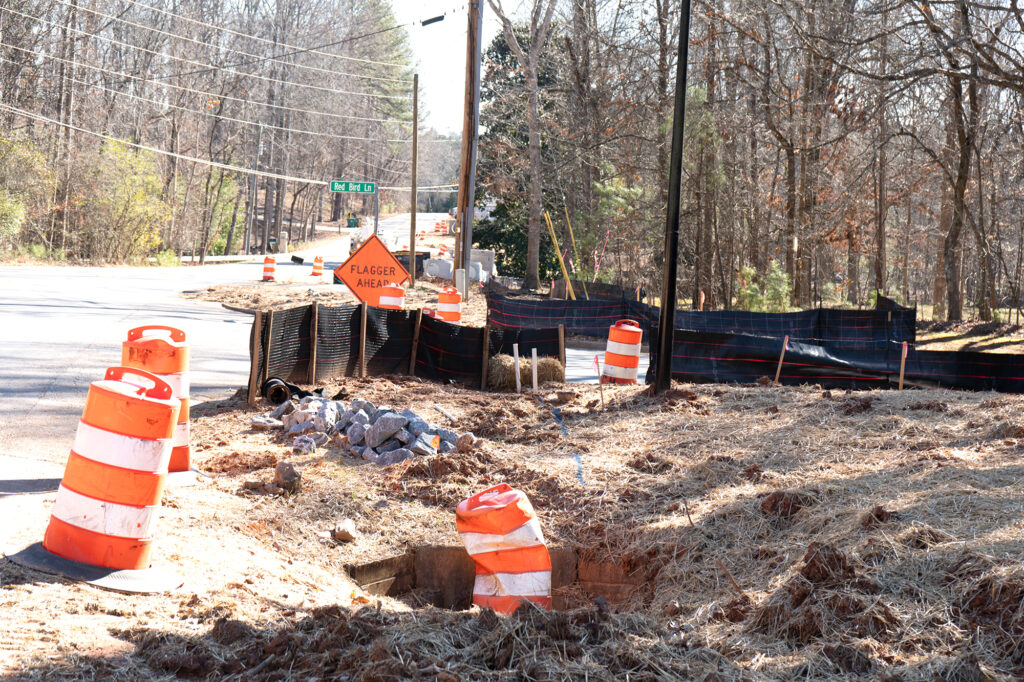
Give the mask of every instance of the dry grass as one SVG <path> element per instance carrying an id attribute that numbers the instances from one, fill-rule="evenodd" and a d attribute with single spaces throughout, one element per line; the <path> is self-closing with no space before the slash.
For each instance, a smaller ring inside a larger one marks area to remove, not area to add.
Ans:
<path id="1" fill-rule="evenodd" d="M 416 459 L 383 469 L 324 452 L 308 457 L 290 456 L 285 441 L 248 429 L 249 412 L 242 405 L 194 419 L 199 464 L 223 472 L 210 487 L 172 494 L 158 553 L 189 572 L 190 588 L 170 597 L 131 598 L 65 584 L 0 563 L 0 602 L 11 625 L 11 669 L 16 676 L 152 679 L 173 675 L 219 679 L 238 672 L 246 679 L 303 679 L 344 675 L 354 679 L 695 679 L 699 680 L 832 679 L 869 672 L 877 679 L 1019 679 L 1024 673 L 1024 528 L 1023 399 L 1015 396 L 928 391 L 845 393 L 807 387 L 679 386 L 666 396 L 650 397 L 643 387 L 607 386 L 602 412 L 596 386 L 579 386 L 560 408 L 568 433 L 564 435 L 547 406 L 527 395 L 485 394 L 407 379 L 378 378 L 333 384 L 328 389 L 399 407 L 410 406 L 444 423 L 439 404 L 486 441 L 474 452 Z M 642 585 L 629 601 L 606 607 L 577 589 L 567 594 L 575 610 L 500 618 L 486 612 L 446 612 L 377 597 L 365 606 L 340 574 L 340 566 L 402 552 L 410 544 L 458 544 L 452 509 L 461 498 L 499 480 L 525 490 L 538 510 L 549 542 L 599 560 L 615 561 Z M 270 480 L 270 459 L 289 458 L 304 472 L 303 493 L 291 498 L 260 496 L 241 490 L 246 479 Z M 363 535 L 351 545 L 337 545 L 319 535 L 345 516 L 354 518 Z M 111 651 L 83 646 L 84 629 L 100 631 Z"/>
<path id="2" fill-rule="evenodd" d="M 490 358 L 488 368 L 488 388 L 497 391 L 505 391 L 514 389 L 516 385 L 515 374 L 515 362 L 513 356 L 507 355 L 498 355 Z M 545 357 L 539 357 L 537 364 L 538 386 L 554 381 L 560 383 L 564 381 L 564 369 L 557 358 Z M 519 357 L 519 365 L 520 383 L 523 388 L 532 389 L 532 361 L 530 357 Z"/>

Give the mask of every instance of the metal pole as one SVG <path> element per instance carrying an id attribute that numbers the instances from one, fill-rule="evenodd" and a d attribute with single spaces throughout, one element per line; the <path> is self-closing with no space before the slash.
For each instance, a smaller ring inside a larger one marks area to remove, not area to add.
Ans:
<path id="1" fill-rule="evenodd" d="M 670 388 L 674 321 L 676 302 L 677 267 L 681 190 L 682 159 L 686 101 L 686 80 L 690 23 L 690 0 L 683 0 L 680 25 L 672 140 L 670 163 L 669 192 L 665 231 L 665 266 L 660 315 L 657 363 L 653 391 L 657 393 Z"/>
<path id="2" fill-rule="evenodd" d="M 413 121 L 412 146 L 411 193 L 410 236 L 409 240 L 410 248 L 410 287 L 415 287 L 416 279 L 416 241 L 417 197 L 417 172 L 418 150 L 418 74 L 414 74 L 413 83 Z"/>
<path id="3" fill-rule="evenodd" d="M 375 188 L 374 197 L 374 234 L 380 235 L 378 233 L 379 219 L 379 199 L 380 191 L 379 180 Z"/>
<path id="4" fill-rule="evenodd" d="M 243 248 L 246 255 L 249 253 L 251 242 L 250 232 L 254 231 L 252 227 L 255 218 L 257 198 L 256 193 L 256 172 L 258 169 L 258 164 L 262 151 L 262 132 L 263 126 L 260 124 L 257 131 L 257 148 L 253 160 L 249 191 L 250 191 L 250 199 L 246 221 L 246 225 Z"/>

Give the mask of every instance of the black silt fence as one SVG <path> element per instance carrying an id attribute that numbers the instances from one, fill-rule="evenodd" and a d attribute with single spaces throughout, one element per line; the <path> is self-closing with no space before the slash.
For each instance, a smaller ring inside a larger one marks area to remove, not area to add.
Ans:
<path id="1" fill-rule="evenodd" d="M 416 365 L 415 374 L 421 377 L 442 382 L 451 382 L 476 387 L 480 386 L 483 364 L 483 329 L 458 326 L 430 317 L 423 316 L 421 323 L 420 333 L 416 351 Z"/>
<path id="2" fill-rule="evenodd" d="M 855 350 L 883 349 L 891 342 L 914 342 L 916 338 L 916 309 L 906 308 L 879 310 L 846 310 L 821 308 L 791 313 L 760 313 L 744 311 L 676 311 L 674 328 L 705 332 L 735 333 L 781 338 L 787 335 L 794 341 L 823 344 L 832 344 Z M 658 325 L 659 309 L 634 300 L 542 300 L 506 297 L 489 292 L 487 296 L 488 320 L 495 328 L 525 328 L 552 327 L 562 324 L 568 333 L 604 339 L 608 334 L 608 328 L 621 319 L 637 320 L 645 330 L 644 341 L 649 339 L 648 329 Z"/>
<path id="3" fill-rule="evenodd" d="M 538 329 L 518 328 L 495 328 L 490 329 L 489 336 L 489 355 L 493 357 L 500 354 L 513 355 L 513 344 L 518 344 L 520 355 L 529 357 L 531 348 L 536 348 L 538 356 L 561 358 L 561 344 L 557 328 Z"/>
<path id="4" fill-rule="evenodd" d="M 550 328 L 563 325 L 567 333 L 607 339 L 608 329 L 621 319 L 631 318 L 643 324 L 645 320 L 630 316 L 631 307 L 626 300 L 544 300 L 512 298 L 488 293 L 487 297 L 488 321 L 495 329 L 520 328 Z"/>
<path id="5" fill-rule="evenodd" d="M 762 377 L 774 377 L 782 345 L 780 339 L 735 334 L 676 330 L 674 334 L 672 369 L 672 378 L 684 381 L 722 383 L 734 382 L 751 383 Z M 893 343 L 881 349 L 866 350 L 789 341 L 780 373 L 780 383 L 789 385 L 817 384 L 827 388 L 871 389 L 876 388 L 897 388 L 902 344 Z M 910 348 L 905 366 L 904 386 L 1018 393 L 1024 392 L 1024 355 L 943 351 L 917 351 Z M 650 368 L 657 367 L 656 348 L 652 348 Z M 648 370 L 648 381 L 653 379 L 653 369 Z"/>
<path id="6" fill-rule="evenodd" d="M 305 306 L 274 312 L 262 328 L 261 352 L 264 364 L 262 368 L 263 376 L 276 376 L 291 382 L 304 382 L 308 379 L 311 345 L 312 306 Z"/>
<path id="7" fill-rule="evenodd" d="M 357 376 L 359 369 L 361 305 L 329 306 L 319 305 L 318 310 L 316 375 L 320 379 L 342 376 L 346 377 Z"/>
<path id="8" fill-rule="evenodd" d="M 293 383 L 304 384 L 339 377 L 359 377 L 364 366 L 366 376 L 409 373 L 411 364 L 415 375 L 432 380 L 476 386 L 482 385 L 486 354 L 511 353 L 511 343 L 519 343 L 521 352 L 527 354 L 532 347 L 542 356 L 561 357 L 560 329 L 491 329 L 464 327 L 410 311 L 366 307 L 365 336 L 362 332 L 364 307 L 360 305 L 331 306 L 317 305 L 278 311 L 257 313 L 250 336 L 250 401 L 255 402 L 260 386 L 267 377 L 276 376 Z"/>
<path id="9" fill-rule="evenodd" d="M 416 311 L 384 309 L 368 306 L 365 346 L 367 375 L 371 376 L 391 374 L 408 374 L 412 347 L 417 316 Z"/>

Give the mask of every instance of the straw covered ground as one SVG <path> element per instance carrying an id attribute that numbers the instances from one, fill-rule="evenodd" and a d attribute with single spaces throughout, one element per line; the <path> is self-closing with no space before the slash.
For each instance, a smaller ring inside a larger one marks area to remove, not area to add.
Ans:
<path id="1" fill-rule="evenodd" d="M 540 396 L 478 393 L 402 377 L 331 383 L 326 393 L 414 409 L 447 426 L 437 404 L 484 441 L 471 452 L 414 459 L 385 469 L 350 459 L 329 448 L 314 455 L 293 456 L 282 438 L 249 429 L 250 418 L 267 407 L 247 408 L 241 400 L 199 406 L 193 419 L 199 466 L 216 477 L 205 486 L 170 491 L 157 554 L 187 574 L 186 588 L 169 596 L 129 597 L 66 583 L 0 562 L 0 599 L 12 645 L 8 666 L 15 677 L 134 679 L 490 679 L 772 680 L 857 678 L 884 680 L 1009 680 L 1024 677 L 1024 397 L 939 391 L 845 392 L 809 387 L 677 385 L 666 395 L 651 398 L 644 387 L 605 387 L 603 401 L 597 386 L 548 385 Z M 458 545 L 453 507 L 474 491 L 504 481 L 527 492 L 538 512 L 550 545 L 576 549 L 580 557 L 618 564 L 638 588 L 620 603 L 595 600 L 576 585 L 563 591 L 570 609 L 549 613 L 526 607 L 509 618 L 478 610 L 451 612 L 405 600 L 367 596 L 345 579 L 342 568 L 429 544 Z M 303 491 L 289 498 L 250 490 L 273 477 L 273 465 L 285 458 L 303 473 Z M 336 544 L 328 533 L 336 519 L 353 518 L 360 536 L 352 543 Z M 563 433 L 550 411 L 556 401 L 567 432 Z"/>

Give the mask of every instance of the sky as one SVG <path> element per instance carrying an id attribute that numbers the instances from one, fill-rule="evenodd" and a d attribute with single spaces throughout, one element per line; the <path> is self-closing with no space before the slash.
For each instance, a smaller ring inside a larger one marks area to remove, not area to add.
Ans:
<path id="1" fill-rule="evenodd" d="M 391 0 L 395 16 L 399 23 L 416 22 L 416 25 L 408 27 L 409 41 L 418 67 L 420 91 L 420 106 L 423 123 L 421 129 L 433 128 L 442 133 L 461 136 L 464 100 L 468 11 L 464 0 Z M 483 45 L 487 46 L 500 30 L 500 23 L 487 5 L 484 6 Z M 443 21 L 422 28 L 418 22 L 446 13 Z"/>

